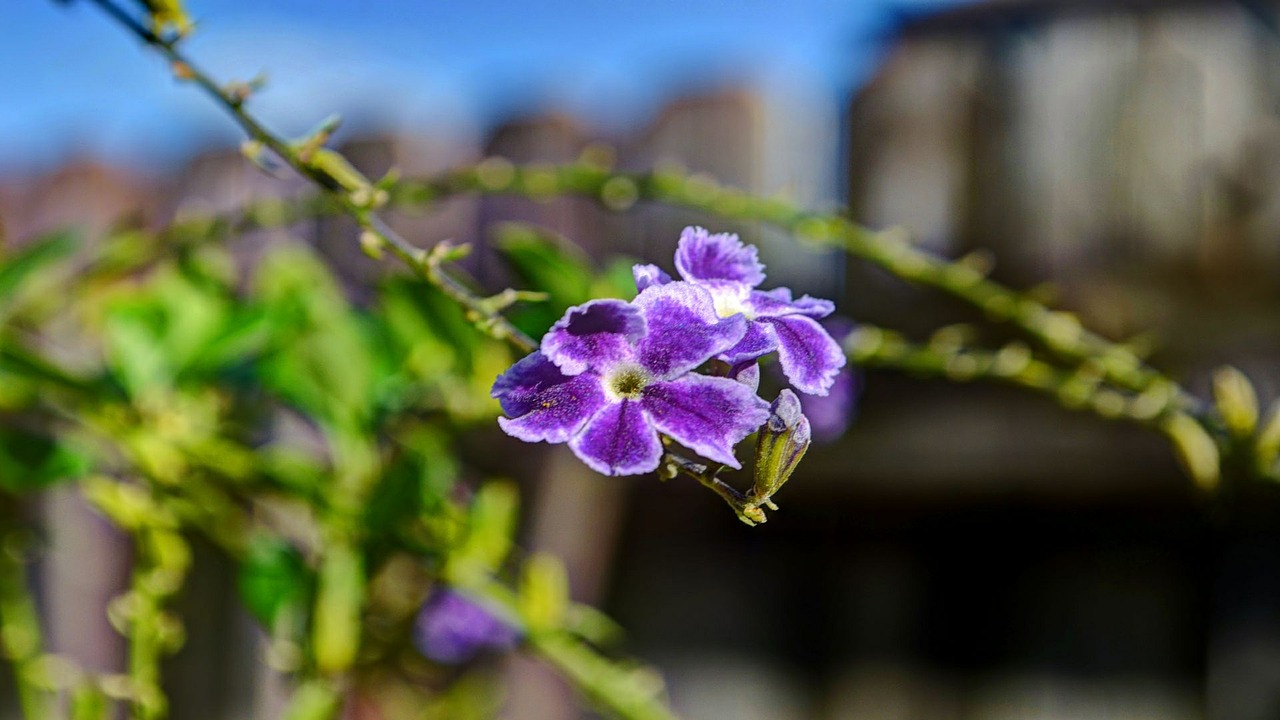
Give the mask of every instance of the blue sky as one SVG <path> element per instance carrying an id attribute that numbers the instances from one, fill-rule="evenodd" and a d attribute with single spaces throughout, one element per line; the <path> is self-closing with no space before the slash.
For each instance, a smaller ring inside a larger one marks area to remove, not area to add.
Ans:
<path id="1" fill-rule="evenodd" d="M 869 73 L 898 16 L 940 4 L 941 0 L 574 0 L 435 2 L 412 0 L 186 0 L 199 26 L 186 49 L 222 80 L 244 79 L 265 70 L 271 82 L 252 107 L 275 129 L 299 134 L 332 111 L 345 115 L 349 127 L 379 127 L 417 131 L 473 131 L 522 110 L 561 109 L 608 128 L 642 124 L 664 100 L 682 91 L 727 82 L 746 82 L 770 91 L 845 96 Z M 206 98 L 174 81 L 161 63 L 87 2 L 56 3 L 51 0 L 9 0 L 0 14 L 0 171 L 43 168 L 84 153 L 145 167 L 175 162 L 201 146 L 237 142 L 237 130 Z"/>

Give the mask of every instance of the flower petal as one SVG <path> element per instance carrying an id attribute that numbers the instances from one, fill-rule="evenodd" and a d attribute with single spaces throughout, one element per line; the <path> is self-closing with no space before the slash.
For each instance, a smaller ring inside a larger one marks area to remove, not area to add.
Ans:
<path id="1" fill-rule="evenodd" d="M 825 317 L 834 311 L 834 304 L 830 301 L 805 295 L 793 301 L 790 290 L 784 287 L 768 291 L 753 290 L 743 304 L 745 309 L 754 317 L 779 317 L 797 315 L 819 318 Z"/>
<path id="2" fill-rule="evenodd" d="M 638 264 L 633 266 L 633 275 L 637 288 L 637 292 L 640 292 L 652 285 L 662 285 L 672 281 L 671 276 L 657 266 L 652 264 Z"/>
<path id="3" fill-rule="evenodd" d="M 764 267 L 758 260 L 756 247 L 749 245 L 744 245 L 735 234 L 710 234 L 706 229 L 699 227 L 688 227 L 682 233 L 675 256 L 675 264 L 680 275 L 687 281 L 710 280 L 728 280 L 746 283 L 754 288 L 765 280 Z"/>
<path id="4" fill-rule="evenodd" d="M 656 383 L 645 388 L 643 398 L 639 401 L 657 429 L 688 448 L 707 458 L 734 468 L 742 467 L 732 453 L 735 446 L 769 418 L 769 404 L 757 396 L 751 388 L 732 379 L 691 374 L 674 381 Z"/>
<path id="5" fill-rule="evenodd" d="M 784 373 L 793 386 L 801 392 L 818 395 L 826 395 L 840 368 L 846 364 L 846 358 L 839 345 L 814 319 L 801 315 L 762 319 L 760 321 L 771 325 L 778 340 L 780 362 Z"/>
<path id="6" fill-rule="evenodd" d="M 740 315 L 723 319 L 717 316 L 711 297 L 705 289 L 688 282 L 674 282 L 647 288 L 633 302 L 642 311 L 648 327 L 648 333 L 637 345 L 639 362 L 659 380 L 671 380 L 693 369 L 737 344 L 747 332 L 747 320 Z"/>
<path id="7" fill-rule="evenodd" d="M 725 361 L 734 365 L 759 358 L 777 349 L 778 345 L 773 329 L 769 324 L 762 322 L 750 322 L 746 334 L 739 342 L 720 356 Z"/>
<path id="8" fill-rule="evenodd" d="M 504 413 L 512 417 L 523 415 L 534 409 L 538 403 L 536 397 L 537 393 L 550 387 L 564 383 L 569 379 L 553 364 L 538 351 L 534 351 L 518 361 L 511 367 L 495 379 L 491 392 L 491 397 L 498 399 Z"/>
<path id="9" fill-rule="evenodd" d="M 567 375 L 577 375 L 591 368 L 606 369 L 620 362 L 634 359 L 634 342 L 645 335 L 645 319 L 637 308 L 621 300 L 601 299 L 570 308 L 542 339 L 541 351 Z"/>
<path id="10" fill-rule="evenodd" d="M 593 417 L 584 430 L 570 440 L 570 447 L 581 460 L 593 469 L 605 475 L 625 475 L 642 474 L 656 469 L 662 454 L 661 442 L 638 402 L 625 400 L 607 406 Z"/>
<path id="11" fill-rule="evenodd" d="M 816 319 L 826 317 L 832 313 L 835 308 L 834 303 L 830 300 L 812 297 L 806 294 L 795 300 L 793 304 L 793 308 L 797 314 L 801 314 Z"/>
<path id="12" fill-rule="evenodd" d="M 491 395 L 498 399 L 504 412 L 511 417 L 498 419 L 499 424 L 507 434 L 525 441 L 558 443 L 567 441 L 606 401 L 598 376 L 587 374 L 570 377 L 565 375 L 539 352 L 534 352 L 516 363 L 495 381 Z"/>
<path id="13" fill-rule="evenodd" d="M 758 391 L 760 380 L 760 366 L 758 362 L 753 360 L 740 363 L 733 366 L 728 373 L 728 377 L 749 388 L 754 392 Z"/>

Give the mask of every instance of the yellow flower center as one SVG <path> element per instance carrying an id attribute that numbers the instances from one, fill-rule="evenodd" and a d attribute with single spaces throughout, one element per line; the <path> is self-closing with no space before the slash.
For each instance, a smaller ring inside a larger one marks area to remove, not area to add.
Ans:
<path id="1" fill-rule="evenodd" d="M 749 320 L 755 318 L 745 305 L 747 293 L 728 288 L 712 287 L 710 290 L 715 310 L 719 318 L 728 318 L 740 314 L 746 316 Z"/>
<path id="2" fill-rule="evenodd" d="M 652 382 L 653 378 L 645 369 L 637 365 L 627 363 L 620 365 L 611 372 L 605 379 L 604 386 L 609 397 L 616 401 L 624 399 L 639 399 L 644 388 Z"/>

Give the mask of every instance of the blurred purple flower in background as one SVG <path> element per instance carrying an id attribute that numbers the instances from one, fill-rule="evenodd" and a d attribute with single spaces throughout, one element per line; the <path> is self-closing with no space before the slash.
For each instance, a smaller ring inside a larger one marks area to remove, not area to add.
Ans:
<path id="1" fill-rule="evenodd" d="M 457 664 L 466 662 L 485 650 L 504 650 L 513 647 L 521 637 L 517 629 L 477 603 L 452 590 L 441 589 L 434 592 L 418 612 L 414 629 L 414 644 L 425 657 L 442 664 Z"/>
<path id="2" fill-rule="evenodd" d="M 800 393 L 799 397 L 801 406 L 810 423 L 813 439 L 821 444 L 831 442 L 842 436 L 857 415 L 857 402 L 863 387 L 863 375 L 860 368 L 850 364 L 843 367 L 835 376 L 827 394 L 823 395 Z M 832 317 L 823 321 L 823 326 L 833 338 L 842 343 L 854 329 L 854 322 L 842 317 Z"/>

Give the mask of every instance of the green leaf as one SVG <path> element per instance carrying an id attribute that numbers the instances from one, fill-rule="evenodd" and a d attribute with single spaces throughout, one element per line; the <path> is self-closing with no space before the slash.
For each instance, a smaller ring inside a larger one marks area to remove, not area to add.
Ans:
<path id="1" fill-rule="evenodd" d="M 420 495 L 420 503 L 427 511 L 436 511 L 448 503 L 460 473 L 459 463 L 454 454 L 453 439 L 444 431 L 426 424 L 418 424 L 397 439 L 408 457 L 413 459 L 419 470 L 418 488 Z"/>
<path id="2" fill-rule="evenodd" d="M 600 274 L 592 281 L 589 291 L 589 298 L 612 298 L 629 300 L 637 295 L 633 267 L 637 261 L 631 258 L 620 258 L 610 262 Z"/>
<path id="3" fill-rule="evenodd" d="M 291 545 L 275 537 L 259 536 L 250 540 L 239 569 L 238 592 L 248 611 L 269 630 L 275 628 L 285 613 L 294 613 L 293 617 L 300 618 L 305 600 L 309 595 L 313 579 L 300 553 Z"/>
<path id="4" fill-rule="evenodd" d="M 76 251 L 77 240 L 73 233 L 59 232 L 40 238 L 12 255 L 7 255 L 0 259 L 0 297 L 7 297 L 14 294 L 27 278 L 42 268 L 64 258 Z"/>
<path id="5" fill-rule="evenodd" d="M 316 663 L 319 670 L 325 673 L 338 673 L 349 669 L 354 662 L 360 644 L 362 611 L 366 584 L 363 559 L 355 547 L 343 543 L 331 546 L 321 561 L 317 601 L 312 632 Z"/>
<path id="6" fill-rule="evenodd" d="M 495 243 L 522 282 L 533 289 L 546 292 L 549 297 L 547 302 L 534 305 L 522 305 L 512 309 L 509 314 L 514 324 L 533 337 L 540 337 L 569 307 L 591 300 L 590 288 L 594 272 L 588 258 L 579 248 L 568 241 L 540 228 L 516 223 L 506 223 L 498 226 Z"/>
<path id="7" fill-rule="evenodd" d="M 67 441 L 61 441 L 15 428 L 0 429 L 0 488 L 15 492 L 37 490 L 58 482 L 82 477 L 90 470 L 92 463 L 88 455 L 71 446 Z"/>
<path id="8" fill-rule="evenodd" d="M 77 242 L 75 236 L 68 232 L 60 232 L 40 238 L 15 254 L 0 258 L 0 301 L 7 300 L 19 290 L 26 281 L 46 267 L 70 255 L 76 248 Z"/>
<path id="9" fill-rule="evenodd" d="M 307 496 L 318 487 L 319 481 L 327 477 L 329 467 L 326 460 L 318 456 L 310 449 L 291 447 L 278 441 L 256 451 L 258 467 L 262 473 L 291 492 Z"/>
<path id="10" fill-rule="evenodd" d="M 106 720 L 111 717 L 112 704 L 103 691 L 94 684 L 94 682 L 90 681 L 77 685 L 71 694 L 70 707 L 70 720 Z"/>
<path id="11" fill-rule="evenodd" d="M 397 278 L 384 285 L 382 301 L 379 306 L 379 316 L 397 339 L 411 354 L 411 362 L 416 362 L 422 377 L 447 374 L 464 374 L 471 368 L 474 355 L 482 350 L 482 338 L 458 304 L 434 287 L 415 279 Z"/>
<path id="12" fill-rule="evenodd" d="M 70 373 L 40 357 L 30 353 L 25 349 L 12 344 L 0 348 L 0 370 L 26 379 L 46 382 L 66 388 L 79 390 L 92 388 L 92 383 Z"/>
<path id="13" fill-rule="evenodd" d="M 146 316 L 156 308 L 136 305 L 129 308 L 121 308 L 107 316 L 104 331 L 109 365 L 130 396 L 136 398 L 145 394 L 152 388 L 171 385 L 173 378 L 172 360 L 166 353 L 165 348 L 157 334 L 155 319 Z"/>
<path id="14" fill-rule="evenodd" d="M 251 359 L 264 351 L 270 337 L 270 324 L 264 309 L 255 306 L 234 309 L 217 335 L 211 338 L 191 362 L 189 370 L 210 372 Z"/>
<path id="15" fill-rule="evenodd" d="M 336 717 L 342 706 L 342 695 L 328 683 L 317 680 L 304 683 L 295 691 L 281 717 L 285 720 L 331 720 Z"/>
<path id="16" fill-rule="evenodd" d="M 258 365 L 259 373 L 267 387 L 312 415 L 336 425 L 352 426 L 362 424 L 370 416 L 375 396 L 374 333 L 365 319 L 350 306 L 327 269 L 311 253 L 296 247 L 279 249 L 264 259 L 259 269 L 257 290 L 270 325 L 271 351 Z"/>
<path id="17" fill-rule="evenodd" d="M 120 528 L 129 531 L 135 531 L 141 528 L 154 525 L 172 526 L 175 519 L 156 503 L 150 492 L 139 485 L 116 481 L 101 475 L 95 475 L 86 479 L 80 486 L 81 491 L 90 504 L 107 517 Z"/>
<path id="18" fill-rule="evenodd" d="M 436 313 L 420 290 L 404 280 L 396 280 L 384 285 L 381 299 L 375 316 L 388 341 L 385 345 L 389 352 L 399 356 L 403 371 L 419 379 L 434 379 L 454 372 L 465 353 L 464 347 L 459 347 L 450 342 L 448 321 L 434 323 Z"/>
<path id="19" fill-rule="evenodd" d="M 476 494 L 471 504 L 467 535 L 462 547 L 453 559 L 459 571 L 465 574 L 496 571 L 503 563 L 510 551 L 518 518 L 518 492 L 514 483 L 495 481 L 484 484 Z"/>
<path id="20" fill-rule="evenodd" d="M 569 592 L 567 574 L 563 565 L 557 558 L 544 554 L 534 554 L 525 564 L 520 584 L 519 603 L 521 613 L 530 631 L 549 631 L 558 629 L 564 622 L 569 606 Z"/>
<path id="21" fill-rule="evenodd" d="M 156 304 L 161 320 L 157 334 L 173 367 L 177 370 L 199 360 L 203 350 L 221 333 L 225 323 L 227 311 L 225 299 L 205 286 L 197 285 L 188 278 L 170 268 L 166 268 L 154 276 L 148 286 L 149 296 Z"/>
<path id="22" fill-rule="evenodd" d="M 490 393 L 493 379 L 511 364 L 510 351 L 505 344 L 479 334 L 455 302 L 433 287 L 414 279 L 400 278 L 384 285 L 381 302 L 372 317 L 382 378 L 376 385 L 379 410 L 393 412 L 426 404 L 443 407 L 453 419 L 491 421 L 498 408 Z"/>
<path id="23" fill-rule="evenodd" d="M 514 223 L 502 223 L 496 229 L 496 246 L 519 276 L 531 287 L 549 293 L 554 301 L 573 305 L 586 301 L 593 272 L 589 259 L 581 249 L 567 240 L 544 230 L 529 225 Z"/>
<path id="24" fill-rule="evenodd" d="M 599 647 L 618 645 L 626 634 L 620 624 L 601 611 L 589 605 L 579 604 L 572 604 L 569 608 L 564 622 L 566 629 L 575 635 Z"/>
<path id="25" fill-rule="evenodd" d="M 421 495 L 418 488 L 418 477 L 414 467 L 409 463 L 402 461 L 384 471 L 367 499 L 363 503 L 363 527 L 367 528 L 369 541 L 382 539 L 397 532 L 409 519 L 417 516 L 421 507 Z"/>

